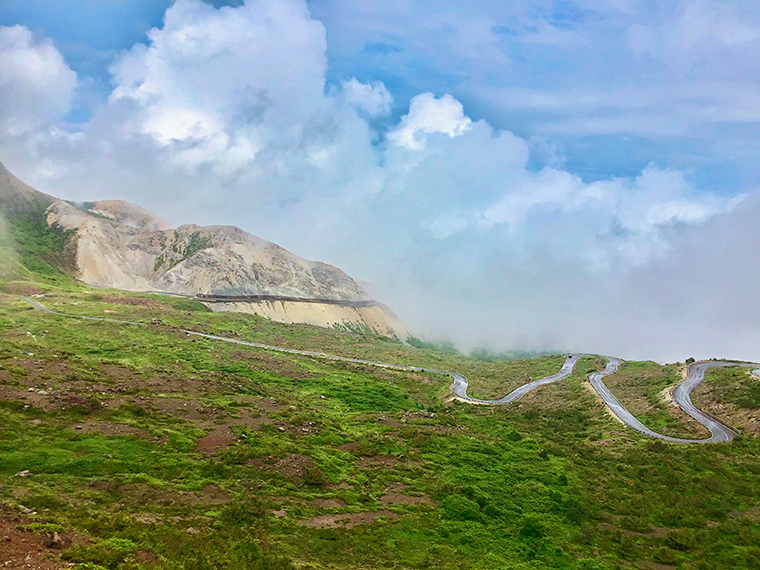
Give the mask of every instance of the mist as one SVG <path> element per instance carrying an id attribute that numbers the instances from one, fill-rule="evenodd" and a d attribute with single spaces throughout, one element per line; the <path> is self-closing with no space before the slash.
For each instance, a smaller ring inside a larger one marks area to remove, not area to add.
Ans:
<path id="1" fill-rule="evenodd" d="M 729 358 L 756 361 L 760 358 L 760 298 L 757 294 L 760 200 L 755 195 L 734 212 L 723 214 L 696 228 L 674 228 L 669 252 L 637 268 L 597 271 L 538 254 L 520 263 L 496 265 L 476 281 L 462 285 L 455 275 L 425 273 L 424 279 L 413 271 L 375 287 L 419 334 L 428 340 L 449 341 L 466 351 L 485 347 L 493 351 L 505 350 L 591 352 L 634 359 L 676 362 L 689 358 Z"/>

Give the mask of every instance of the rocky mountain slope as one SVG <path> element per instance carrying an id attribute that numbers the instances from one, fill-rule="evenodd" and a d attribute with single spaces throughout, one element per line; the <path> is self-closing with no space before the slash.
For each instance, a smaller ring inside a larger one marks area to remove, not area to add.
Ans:
<path id="1" fill-rule="evenodd" d="M 160 219 L 138 206 L 114 200 L 73 204 L 39 192 L 19 180 L 0 164 L 0 212 L 10 219 L 44 213 L 44 224 L 68 237 L 68 262 L 53 263 L 91 286 L 139 291 L 159 291 L 183 295 L 250 296 L 277 296 L 300 300 L 221 303 L 208 304 L 213 310 L 255 313 L 283 322 L 303 322 L 323 326 L 340 325 L 366 327 L 386 335 L 407 336 L 404 327 L 390 310 L 382 306 L 349 306 L 353 303 L 372 301 L 371 296 L 342 270 L 328 264 L 305 260 L 272 243 L 231 226 L 208 226 L 184 225 L 172 230 Z M 322 302 L 305 302 L 300 299 L 341 302 L 329 305 Z"/>

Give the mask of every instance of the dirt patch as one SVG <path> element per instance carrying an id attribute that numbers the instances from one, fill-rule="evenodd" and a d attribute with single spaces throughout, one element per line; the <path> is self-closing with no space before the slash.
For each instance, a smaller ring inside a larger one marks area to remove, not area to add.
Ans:
<path id="1" fill-rule="evenodd" d="M 0 284 L 0 292 L 13 295 L 31 296 L 44 294 L 45 291 L 31 284 L 25 283 L 18 283 L 10 282 L 6 283 Z"/>
<path id="2" fill-rule="evenodd" d="M 402 423 L 394 418 L 384 416 L 380 416 L 377 421 L 378 425 L 388 426 L 395 428 L 400 428 L 404 425 Z"/>
<path id="3" fill-rule="evenodd" d="M 209 454 L 213 454 L 221 450 L 227 449 L 235 436 L 228 425 L 215 425 L 212 431 L 198 440 L 195 451 Z"/>
<path id="4" fill-rule="evenodd" d="M 345 502 L 339 498 L 318 498 L 306 502 L 309 504 L 318 508 L 341 508 L 345 506 Z"/>
<path id="5" fill-rule="evenodd" d="M 64 562 L 59 559 L 61 547 L 65 548 L 73 544 L 86 543 L 86 539 L 74 533 L 61 533 L 60 538 L 61 542 L 56 549 L 51 541 L 52 537 L 46 534 L 41 535 L 16 529 L 20 525 L 29 524 L 29 520 L 4 518 L 0 520 L 0 568 L 19 569 L 54 570 L 71 567 L 68 562 Z"/>
<path id="6" fill-rule="evenodd" d="M 19 401 L 32 406 L 45 409 L 50 406 L 51 400 L 49 396 L 39 394 L 35 392 L 30 392 L 21 389 L 3 385 L 0 385 L 0 400 L 9 401 Z"/>
<path id="7" fill-rule="evenodd" d="M 180 493 L 180 497 L 183 502 L 191 505 L 210 506 L 215 506 L 224 504 L 229 502 L 233 499 L 227 493 L 214 484 L 211 484 L 204 487 L 201 491 L 191 492 L 184 492 Z"/>
<path id="8" fill-rule="evenodd" d="M 21 385 L 29 387 L 36 387 L 40 385 L 44 386 L 59 380 L 67 380 L 72 376 L 73 372 L 69 365 L 65 361 L 59 360 L 43 360 L 21 359 L 13 357 L 0 363 L 0 377 L 4 382 L 13 383 L 17 381 Z M 12 368 L 16 370 L 13 375 L 5 368 Z M 43 331 L 37 334 L 44 336 L 47 331 Z"/>
<path id="9" fill-rule="evenodd" d="M 121 424 L 102 421 L 88 420 L 85 422 L 77 425 L 75 429 L 84 433 L 91 433 L 96 432 L 108 435 L 133 435 L 153 441 L 159 441 L 159 438 L 153 437 L 147 430 L 125 424 Z"/>
<path id="10" fill-rule="evenodd" d="M 176 503 L 182 503 L 182 496 L 174 491 L 167 489 L 161 489 L 144 483 L 123 484 L 117 489 L 123 495 L 122 500 L 136 506 L 145 506 L 158 504 L 164 506 L 169 506 Z"/>
<path id="11" fill-rule="evenodd" d="M 731 512 L 731 516 L 737 518 L 742 517 L 746 517 L 750 519 L 755 522 L 760 522 L 760 506 L 755 506 L 746 511 L 735 510 Z"/>
<path id="12" fill-rule="evenodd" d="M 397 519 L 399 515 L 387 510 L 372 512 L 365 512 L 331 515 L 321 515 L 298 521 L 295 523 L 301 526 L 316 528 L 342 528 L 349 529 L 361 524 L 371 524 L 377 521 L 378 518 L 384 517 L 388 520 Z"/>
<path id="13" fill-rule="evenodd" d="M 344 444 L 337 446 L 335 446 L 335 450 L 336 449 L 348 452 L 353 452 L 358 450 L 361 446 L 362 445 L 358 442 L 352 442 Z"/>
<path id="14" fill-rule="evenodd" d="M 142 565 L 150 565 L 155 564 L 158 560 L 157 556 L 151 552 L 142 550 L 141 550 L 136 553 L 135 558 L 136 562 Z"/>
<path id="15" fill-rule="evenodd" d="M 249 459 L 247 463 L 249 465 L 267 472 L 277 472 L 285 478 L 293 482 L 299 483 L 303 480 L 303 476 L 306 469 L 312 469 L 318 466 L 308 457 L 298 454 L 293 454 L 279 460 L 270 457 Z"/>
<path id="16" fill-rule="evenodd" d="M 256 403 L 257 408 L 262 411 L 267 412 L 274 412 L 281 411 L 284 407 L 283 405 L 278 403 L 274 400 L 270 399 L 259 399 Z"/>
<path id="17" fill-rule="evenodd" d="M 243 351 L 234 352 L 231 357 L 233 361 L 242 361 L 246 362 L 249 369 L 259 371 L 268 372 L 295 379 L 312 379 L 316 377 L 314 373 L 298 363 L 290 359 L 270 353 L 259 351 L 244 352 Z"/>
<path id="18" fill-rule="evenodd" d="M 426 503 L 433 505 L 436 504 L 427 495 L 415 496 L 406 495 L 396 492 L 387 492 L 378 500 L 385 506 L 392 504 L 415 505 Z"/>
<path id="19" fill-rule="evenodd" d="M 132 370 L 126 367 L 111 365 L 105 365 L 101 367 L 99 372 L 102 377 L 118 382 L 127 382 L 131 387 L 143 380 Z"/>

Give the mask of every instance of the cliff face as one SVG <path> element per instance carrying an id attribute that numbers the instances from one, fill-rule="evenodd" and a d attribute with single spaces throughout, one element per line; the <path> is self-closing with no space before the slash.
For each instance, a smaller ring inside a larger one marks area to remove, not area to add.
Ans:
<path id="1" fill-rule="evenodd" d="M 9 215 L 26 204 L 34 203 L 45 208 L 46 224 L 74 234 L 76 243 L 76 277 L 93 286 L 138 291 L 160 291 L 188 295 L 202 294 L 225 295 L 270 295 L 308 299 L 329 299 L 343 301 L 371 301 L 368 293 L 340 269 L 327 264 L 305 260 L 272 243 L 231 226 L 207 226 L 185 225 L 169 230 L 165 223 L 140 207 L 119 201 L 104 201 L 74 205 L 40 193 L 16 179 L 0 165 L 0 205 Z M 391 311 L 381 306 L 355 308 L 302 302 L 270 303 L 216 303 L 208 305 L 214 310 L 230 310 L 260 314 L 278 321 L 303 322 L 324 326 L 344 325 L 353 327 L 362 326 L 386 335 L 408 336 L 403 326 Z"/>

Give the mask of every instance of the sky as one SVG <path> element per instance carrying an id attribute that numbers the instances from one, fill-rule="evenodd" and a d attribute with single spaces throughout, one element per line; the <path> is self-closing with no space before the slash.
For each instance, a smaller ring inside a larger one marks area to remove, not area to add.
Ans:
<path id="1" fill-rule="evenodd" d="M 0 0 L 0 161 L 28 184 L 62 198 L 78 200 L 117 198 L 135 202 L 173 223 L 232 224 L 307 257 L 335 264 L 363 283 L 424 339 L 453 342 L 464 349 L 583 351 L 672 362 L 691 356 L 760 359 L 760 304 L 755 293 L 758 275 L 760 180 L 760 2 L 417 1 L 258 0 L 223 2 L 140 0 Z"/>

